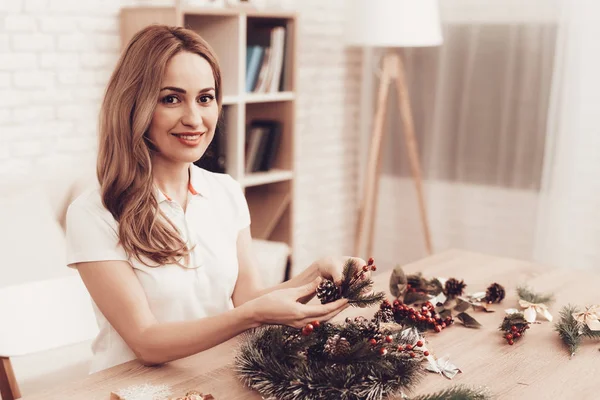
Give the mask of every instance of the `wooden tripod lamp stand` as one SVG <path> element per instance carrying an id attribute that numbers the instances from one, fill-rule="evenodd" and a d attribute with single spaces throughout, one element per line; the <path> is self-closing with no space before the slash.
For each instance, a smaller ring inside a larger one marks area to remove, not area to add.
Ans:
<path id="1" fill-rule="evenodd" d="M 352 0 L 350 3 L 347 36 L 350 44 L 364 47 L 385 48 L 381 62 L 382 67 L 377 98 L 377 104 L 368 155 L 362 199 L 359 211 L 354 255 L 359 256 L 372 256 L 377 197 L 381 164 L 381 150 L 384 137 L 383 129 L 386 111 L 388 107 L 389 87 L 394 82 L 399 104 L 399 113 L 412 176 L 415 184 L 425 244 L 428 253 L 432 254 L 432 246 L 423 190 L 420 162 L 404 68 L 398 48 L 436 46 L 442 44 L 442 37 L 437 0 Z"/>

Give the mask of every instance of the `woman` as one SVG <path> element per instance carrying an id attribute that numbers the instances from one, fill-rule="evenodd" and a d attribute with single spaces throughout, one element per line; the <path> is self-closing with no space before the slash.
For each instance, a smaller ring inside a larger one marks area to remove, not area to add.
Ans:
<path id="1" fill-rule="evenodd" d="M 100 188 L 83 193 L 69 207 L 67 219 L 68 265 L 77 269 L 93 300 L 100 331 L 93 345 L 92 373 L 136 358 L 149 366 L 188 356 L 219 344 L 250 328 L 265 324 L 283 324 L 300 327 L 311 321 L 330 319 L 347 306 L 344 299 L 325 305 L 304 304 L 312 298 L 321 277 L 341 278 L 343 260 L 326 259 L 315 262 L 301 274 L 286 282 L 269 289 L 258 288 L 251 247 L 250 218 L 247 204 L 240 186 L 228 175 L 210 173 L 192 164 L 203 155 L 213 137 L 221 108 L 222 90 L 221 73 L 214 53 L 208 44 L 194 32 L 181 28 L 154 25 L 143 29 L 134 36 L 123 53 L 109 82 L 100 114 L 97 172 Z"/>

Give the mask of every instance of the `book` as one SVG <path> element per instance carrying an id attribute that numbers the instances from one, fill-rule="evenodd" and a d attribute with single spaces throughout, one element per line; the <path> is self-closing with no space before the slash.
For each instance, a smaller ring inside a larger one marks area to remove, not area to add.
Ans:
<path id="1" fill-rule="evenodd" d="M 249 46 L 248 45 L 247 52 L 246 81 L 246 92 L 252 92 L 256 85 L 260 69 L 263 59 L 265 48 L 257 45 Z"/>

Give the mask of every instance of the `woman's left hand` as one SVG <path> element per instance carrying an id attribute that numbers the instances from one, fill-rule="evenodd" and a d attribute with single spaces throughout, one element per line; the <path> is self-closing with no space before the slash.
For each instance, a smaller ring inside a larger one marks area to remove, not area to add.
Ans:
<path id="1" fill-rule="evenodd" d="M 344 265 L 351 259 L 355 262 L 359 269 L 363 267 L 363 266 L 368 264 L 362 259 L 357 257 L 349 257 L 346 256 L 342 257 L 326 257 L 319 260 L 315 263 L 317 268 L 318 273 L 321 277 L 332 280 L 338 284 L 342 281 Z M 366 278 L 370 278 L 370 269 L 366 274 Z"/>

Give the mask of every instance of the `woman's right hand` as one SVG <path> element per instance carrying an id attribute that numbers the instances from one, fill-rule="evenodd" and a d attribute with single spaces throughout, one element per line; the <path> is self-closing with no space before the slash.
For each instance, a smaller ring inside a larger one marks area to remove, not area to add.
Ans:
<path id="1" fill-rule="evenodd" d="M 300 299 L 310 294 L 314 293 L 321 279 L 320 277 L 307 284 L 299 287 L 276 290 L 261 296 L 242 305 L 241 307 L 247 307 L 254 321 L 259 324 L 278 324 L 285 325 L 297 328 L 302 328 L 308 323 L 316 320 L 321 321 L 326 321 L 332 318 L 347 307 L 348 303 L 347 299 L 342 299 L 326 304 L 304 304 L 298 301 Z"/>

